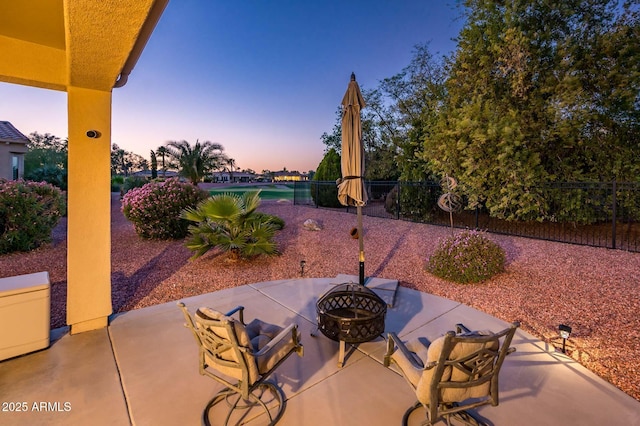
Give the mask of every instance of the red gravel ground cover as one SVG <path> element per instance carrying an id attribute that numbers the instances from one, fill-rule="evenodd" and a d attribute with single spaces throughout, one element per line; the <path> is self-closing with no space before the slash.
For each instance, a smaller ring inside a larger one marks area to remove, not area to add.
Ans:
<path id="1" fill-rule="evenodd" d="M 396 279 L 404 286 L 458 301 L 506 321 L 520 321 L 523 329 L 544 341 L 559 346 L 558 325 L 563 322 L 574 328 L 568 347 L 568 355 L 636 399 L 640 401 L 640 254 L 500 235 L 489 234 L 507 253 L 507 271 L 482 284 L 466 285 L 451 283 L 424 272 L 425 261 L 434 250 L 439 239 L 450 234 L 447 228 L 387 219 L 364 217 L 366 275 Z M 131 224 L 121 215 L 119 197 L 114 193 L 112 204 L 112 296 L 114 312 L 127 311 L 248 283 L 300 277 L 300 260 L 306 260 L 305 277 L 333 277 L 339 274 L 358 274 L 358 242 L 348 234 L 357 220 L 353 214 L 273 202 L 263 204 L 261 210 L 285 219 L 286 227 L 276 236 L 281 256 L 233 262 L 223 253 L 213 251 L 194 261 L 190 261 L 191 252 L 184 247 L 182 241 L 151 241 L 138 239 Z M 52 243 L 32 252 L 0 256 L 0 277 L 49 270 L 52 286 L 52 329 L 66 324 L 66 218 L 54 230 Z M 306 219 L 316 219 L 324 228 L 319 231 L 306 231 L 302 225 Z"/>

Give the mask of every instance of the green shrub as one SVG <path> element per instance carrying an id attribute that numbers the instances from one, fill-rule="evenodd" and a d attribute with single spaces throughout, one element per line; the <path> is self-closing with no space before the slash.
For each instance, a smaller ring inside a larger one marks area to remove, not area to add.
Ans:
<path id="1" fill-rule="evenodd" d="M 480 232 L 474 231 L 464 231 L 449 237 L 440 242 L 436 250 L 429 259 L 426 269 L 431 273 L 441 278 L 460 283 L 482 282 L 503 271 L 505 262 L 505 253 L 503 249 Z"/>
<path id="2" fill-rule="evenodd" d="M 164 182 L 150 182 L 139 188 L 135 188 L 126 193 L 122 201 L 122 211 L 127 219 L 133 223 L 135 231 L 140 237 L 150 239 L 177 239 L 187 236 L 189 223 L 180 217 L 181 211 L 188 207 L 194 207 L 207 196 L 205 192 L 188 183 L 182 183 L 175 179 L 169 179 Z"/>
<path id="3" fill-rule="evenodd" d="M 45 165 L 43 166 L 31 171 L 27 174 L 25 174 L 25 179 L 30 181 L 39 182 L 46 182 L 59 188 L 64 191 L 67 190 L 68 178 L 66 169 L 56 165 Z"/>
<path id="4" fill-rule="evenodd" d="M 141 187 L 145 185 L 150 182 L 146 178 L 138 176 L 130 176 L 125 178 L 122 187 L 123 193 L 126 193 L 132 189 Z"/>
<path id="5" fill-rule="evenodd" d="M 227 193 L 214 195 L 198 204 L 197 208 L 186 208 L 181 217 L 196 223 L 188 227 L 191 235 L 186 244 L 187 248 L 195 252 L 193 259 L 216 247 L 231 254 L 232 259 L 254 257 L 261 254 L 270 255 L 279 254 L 273 240 L 276 230 L 284 228 L 284 221 L 279 217 L 255 211 L 260 205 L 259 191 L 257 192 L 246 192 L 241 195 Z"/>
<path id="6" fill-rule="evenodd" d="M 62 191 L 54 186 L 45 182 L 11 181 L 0 179 L 0 254 L 18 251 L 30 251 L 51 240 L 51 231 L 57 224 L 59 220 L 66 212 L 66 203 Z"/>
<path id="7" fill-rule="evenodd" d="M 323 207 L 342 207 L 337 197 L 338 191 L 335 181 L 341 177 L 341 162 L 340 155 L 332 148 L 324 156 L 317 169 L 310 187 L 311 196 L 316 205 Z M 326 181 L 329 181 L 328 185 Z"/>
<path id="8" fill-rule="evenodd" d="M 111 177 L 111 192 L 119 192 L 122 190 L 124 182 L 124 177 L 119 175 L 116 175 Z"/>
<path id="9" fill-rule="evenodd" d="M 112 184 L 117 185 L 122 185 L 124 182 L 124 176 L 119 175 L 115 175 L 111 177 Z"/>

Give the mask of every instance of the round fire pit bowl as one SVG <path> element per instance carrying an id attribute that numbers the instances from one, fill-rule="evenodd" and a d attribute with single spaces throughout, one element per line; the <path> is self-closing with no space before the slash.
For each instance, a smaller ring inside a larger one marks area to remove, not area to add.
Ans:
<path id="1" fill-rule="evenodd" d="M 321 297 L 318 301 L 316 307 L 317 312 L 318 328 L 325 336 L 333 340 L 349 343 L 361 343 L 370 341 L 384 333 L 387 305 L 376 293 L 362 285 L 353 283 L 345 283 L 336 286 Z"/>

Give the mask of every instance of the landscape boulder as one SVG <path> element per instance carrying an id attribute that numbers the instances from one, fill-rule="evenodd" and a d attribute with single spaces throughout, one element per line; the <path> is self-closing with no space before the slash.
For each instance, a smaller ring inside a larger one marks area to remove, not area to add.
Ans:
<path id="1" fill-rule="evenodd" d="M 313 231 L 318 231 L 322 229 L 321 225 L 316 220 L 312 219 L 307 219 L 303 224 L 304 229 L 310 230 Z"/>

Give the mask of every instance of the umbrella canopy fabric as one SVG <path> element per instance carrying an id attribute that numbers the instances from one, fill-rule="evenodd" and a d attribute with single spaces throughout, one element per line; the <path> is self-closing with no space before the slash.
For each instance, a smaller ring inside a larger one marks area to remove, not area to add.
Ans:
<path id="1" fill-rule="evenodd" d="M 363 206 L 367 203 L 367 196 L 364 184 L 364 147 L 362 143 L 362 132 L 360 112 L 366 105 L 355 78 L 355 74 L 352 73 L 350 82 L 342 101 L 342 147 L 341 166 L 342 178 L 338 186 L 338 200 L 342 205 Z"/>

